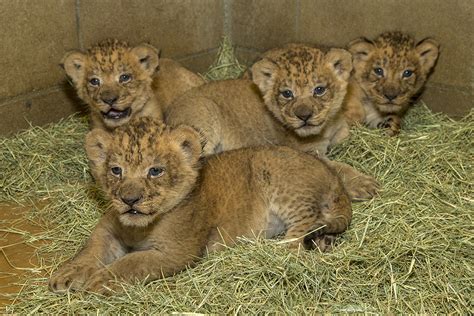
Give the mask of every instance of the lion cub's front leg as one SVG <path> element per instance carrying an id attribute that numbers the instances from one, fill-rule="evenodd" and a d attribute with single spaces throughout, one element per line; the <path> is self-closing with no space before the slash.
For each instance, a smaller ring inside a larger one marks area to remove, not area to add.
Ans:
<path id="1" fill-rule="evenodd" d="M 352 201 L 356 200 L 366 200 L 374 197 L 379 189 L 379 185 L 376 179 L 373 177 L 360 172 L 356 169 L 349 165 L 341 162 L 326 160 L 326 163 L 336 171 Z"/>
<path id="2" fill-rule="evenodd" d="M 87 281 L 84 288 L 87 291 L 106 295 L 117 289 L 117 285 L 114 281 L 119 280 L 121 281 L 132 282 L 137 280 L 149 282 L 160 278 L 172 275 L 186 268 L 187 265 L 197 260 L 197 256 L 184 253 L 181 248 L 171 252 L 164 252 L 154 249 L 150 250 L 131 252 L 115 261 L 108 266 L 96 271 Z M 196 250 L 189 253 L 196 253 Z"/>
<path id="3" fill-rule="evenodd" d="M 125 252 L 119 242 L 110 232 L 108 228 L 102 219 L 92 233 L 84 248 L 70 261 L 66 263 L 50 277 L 49 284 L 50 290 L 57 293 L 61 293 L 70 290 L 82 290 L 85 284 L 90 277 L 104 266 L 124 254 Z"/>
<path id="4" fill-rule="evenodd" d="M 383 121 L 378 124 L 377 127 L 380 128 L 386 129 L 386 134 L 389 136 L 394 136 L 399 134 L 401 129 L 401 119 L 399 116 L 395 115 L 387 115 L 383 120 Z"/>

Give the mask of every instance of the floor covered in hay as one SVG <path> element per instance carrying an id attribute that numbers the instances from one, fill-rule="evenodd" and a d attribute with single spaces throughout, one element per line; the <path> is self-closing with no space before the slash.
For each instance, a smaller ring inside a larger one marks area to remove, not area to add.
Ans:
<path id="1" fill-rule="evenodd" d="M 462 120 L 454 121 L 443 115 L 431 113 L 424 104 L 417 104 L 405 119 L 403 130 L 399 137 L 388 138 L 380 131 L 360 127 L 354 129 L 350 139 L 332 151 L 330 156 L 376 176 L 383 188 L 378 198 L 353 205 L 354 215 L 350 229 L 338 239 L 338 246 L 331 253 L 308 252 L 290 253 L 276 241 L 242 239 L 238 246 L 205 258 L 200 265 L 175 276 L 146 285 L 123 285 L 124 293 L 107 298 L 90 294 L 72 294 L 61 296 L 50 293 L 46 285 L 49 274 L 78 250 L 101 214 L 105 204 L 91 179 L 82 145 L 87 128 L 87 119 L 74 116 L 44 128 L 35 127 L 11 137 L 0 139 L 0 201 L 3 211 L 11 205 L 22 205 L 23 211 L 18 216 L 43 229 L 36 231 L 9 226 L 5 220 L 0 221 L 1 231 L 21 236 L 27 245 L 35 246 L 36 266 L 27 270 L 27 277 L 17 281 L 20 293 L 11 297 L 15 303 L 6 307 L 8 313 L 31 314 L 120 313 L 125 314 L 186 312 L 209 313 L 312 313 L 316 312 L 411 313 L 473 313 L 472 296 L 474 292 L 473 252 L 474 176 L 474 110 Z M 225 58 L 220 63 L 238 69 L 242 68 Z M 2 257 L 9 245 L 0 247 Z"/>

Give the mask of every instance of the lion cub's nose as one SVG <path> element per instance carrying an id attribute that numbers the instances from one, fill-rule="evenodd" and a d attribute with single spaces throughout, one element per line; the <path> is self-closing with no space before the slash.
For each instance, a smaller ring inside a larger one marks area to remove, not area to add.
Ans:
<path id="1" fill-rule="evenodd" d="M 141 197 L 133 196 L 129 196 L 131 197 L 121 197 L 121 200 L 126 204 L 130 206 L 132 206 L 141 200 Z"/>
<path id="2" fill-rule="evenodd" d="M 295 109 L 294 114 L 300 119 L 305 122 L 311 118 L 313 114 L 313 112 L 311 108 L 304 106 L 300 106 Z"/>
<path id="3" fill-rule="evenodd" d="M 398 97 L 398 94 L 384 94 L 385 98 L 389 101 L 392 101 Z"/>
<path id="4" fill-rule="evenodd" d="M 118 98 L 114 96 L 115 97 L 104 97 L 103 96 L 102 101 L 105 103 L 111 106 L 116 102 Z"/>

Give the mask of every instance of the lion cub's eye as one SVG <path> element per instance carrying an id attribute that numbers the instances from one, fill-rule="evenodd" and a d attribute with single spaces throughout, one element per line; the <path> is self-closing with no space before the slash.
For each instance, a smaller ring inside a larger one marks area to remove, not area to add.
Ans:
<path id="1" fill-rule="evenodd" d="M 151 177 L 158 177 L 163 175 L 165 170 L 164 169 L 164 168 L 157 167 L 153 167 L 149 169 L 148 174 Z"/>
<path id="2" fill-rule="evenodd" d="M 383 77 L 384 73 L 383 69 L 379 67 L 378 67 L 374 69 L 374 72 L 377 76 L 382 77 Z"/>
<path id="3" fill-rule="evenodd" d="M 408 78 L 412 76 L 413 75 L 413 71 L 408 69 L 404 71 L 402 75 L 403 78 Z"/>
<path id="4" fill-rule="evenodd" d="M 124 83 L 129 82 L 132 78 L 133 77 L 129 74 L 122 74 L 121 76 L 120 74 L 119 81 L 120 83 Z"/>
<path id="5" fill-rule="evenodd" d="M 114 176 L 116 176 L 120 177 L 122 174 L 122 168 L 118 167 L 113 167 L 112 166 L 111 171 Z"/>
<path id="6" fill-rule="evenodd" d="M 93 86 L 99 86 L 100 84 L 100 80 L 97 78 L 91 78 L 89 81 L 89 83 Z"/>
<path id="7" fill-rule="evenodd" d="M 288 99 L 293 99 L 294 97 L 293 92 L 290 90 L 284 90 L 280 92 L 280 94 L 283 98 Z"/>
<path id="8" fill-rule="evenodd" d="M 313 94 L 316 96 L 320 96 L 324 95 L 327 89 L 325 89 L 327 88 L 323 86 L 319 86 L 315 88 Z"/>

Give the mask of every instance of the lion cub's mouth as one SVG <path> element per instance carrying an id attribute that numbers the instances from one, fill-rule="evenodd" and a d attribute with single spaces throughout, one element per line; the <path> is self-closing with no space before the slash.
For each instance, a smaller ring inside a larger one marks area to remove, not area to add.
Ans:
<path id="1" fill-rule="evenodd" d="M 138 210 L 132 208 L 130 209 L 123 214 L 139 215 L 148 215 L 150 214 L 146 214 Z"/>
<path id="2" fill-rule="evenodd" d="M 125 118 L 131 115 L 131 108 L 129 107 L 124 110 L 111 109 L 107 112 L 101 112 L 103 116 L 107 119 L 117 120 Z"/>
<path id="3" fill-rule="evenodd" d="M 128 214 L 134 216 L 150 216 L 154 214 L 155 214 L 155 212 L 145 213 L 139 210 L 132 208 L 120 214 L 123 215 Z"/>
<path id="4" fill-rule="evenodd" d="M 324 122 L 323 120 L 322 122 L 314 123 L 304 122 L 296 129 L 309 129 L 315 127 L 320 127 Z"/>

